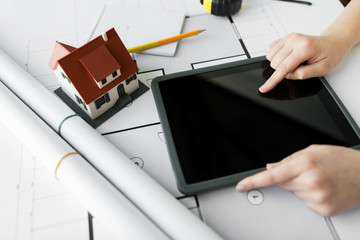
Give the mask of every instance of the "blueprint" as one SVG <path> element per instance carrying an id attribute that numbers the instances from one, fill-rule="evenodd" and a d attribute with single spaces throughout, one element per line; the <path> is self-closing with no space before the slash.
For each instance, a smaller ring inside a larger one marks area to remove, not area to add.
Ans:
<path id="1" fill-rule="evenodd" d="M 114 4 L 142 11 L 172 11 L 186 16 L 182 29 L 182 33 L 197 29 L 207 29 L 203 34 L 187 39 L 183 39 L 178 42 L 174 56 L 169 57 L 146 54 L 131 54 L 139 68 L 138 79 L 149 87 L 151 82 L 155 77 L 167 74 L 251 58 L 264 55 L 266 46 L 271 42 L 293 31 L 309 34 L 318 34 L 327 26 L 327 22 L 320 18 L 315 24 L 311 21 L 312 17 L 321 15 L 315 6 L 292 5 L 282 2 L 266 0 L 244 0 L 241 12 L 231 17 L 217 17 L 208 14 L 197 0 L 125 0 L 104 2 L 71 0 L 56 2 L 42 0 L 20 1 L 9 4 L 0 10 L 1 17 L 15 18 L 8 13 L 16 11 L 23 20 L 13 19 L 14 25 L 10 28 L 4 21 L 0 21 L 0 46 L 24 68 L 50 91 L 55 91 L 59 86 L 52 71 L 47 66 L 56 40 L 76 47 L 85 43 L 101 15 L 104 4 Z M 111 232 L 102 224 L 100 219 L 94 218 L 62 184 L 56 180 L 28 149 L 23 146 L 11 133 L 0 124 L 1 139 L 0 158 L 5 167 L 0 168 L 0 185 L 7 197 L 0 200 L 1 212 L 5 214 L 0 223 L 0 239 L 113 239 Z M 233 218 L 229 215 L 227 220 L 216 218 L 217 212 L 210 210 L 214 205 L 213 199 L 217 199 L 217 205 L 226 204 L 225 196 L 237 203 L 233 193 L 229 188 L 198 195 L 187 196 L 178 191 L 167 153 L 165 142 L 151 91 L 148 91 L 100 126 L 96 130 L 128 156 L 135 164 L 150 175 L 197 216 L 228 238 L 237 238 L 236 224 L 225 224 L 238 220 L 239 214 Z M 326 229 L 332 225 L 329 220 L 313 215 L 311 211 L 304 213 L 312 216 L 324 228 L 322 237 L 326 239 L 330 236 Z M 307 19 L 296 22 L 304 14 L 309 15 Z M 287 21 L 290 13 L 293 17 L 294 21 Z M 220 212 L 231 214 L 230 208 Z M 339 217 L 332 220 L 339 222 L 344 221 Z M 220 194 L 224 194 L 224 197 L 216 198 Z"/>

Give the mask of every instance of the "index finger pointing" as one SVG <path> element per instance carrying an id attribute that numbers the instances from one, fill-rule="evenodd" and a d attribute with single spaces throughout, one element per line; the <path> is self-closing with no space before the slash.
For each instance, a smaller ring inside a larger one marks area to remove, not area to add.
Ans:
<path id="1" fill-rule="evenodd" d="M 299 172 L 298 168 L 291 163 L 293 162 L 286 162 L 274 168 L 269 169 L 256 174 L 252 176 L 246 178 L 239 182 L 236 187 L 238 191 L 247 191 L 256 188 L 266 187 L 272 185 L 284 183 L 298 176 Z"/>
<path id="2" fill-rule="evenodd" d="M 284 59 L 272 75 L 259 89 L 260 92 L 265 93 L 271 90 L 289 74 L 299 67 L 299 65 L 305 61 L 306 57 L 305 55 L 297 53 L 298 52 L 292 52 L 291 54 Z"/>
<path id="3" fill-rule="evenodd" d="M 281 67 L 281 65 L 279 68 L 275 70 L 275 71 L 272 75 L 259 89 L 260 92 L 265 93 L 271 90 L 278 84 L 283 80 L 288 73 L 287 71 L 283 71 Z"/>

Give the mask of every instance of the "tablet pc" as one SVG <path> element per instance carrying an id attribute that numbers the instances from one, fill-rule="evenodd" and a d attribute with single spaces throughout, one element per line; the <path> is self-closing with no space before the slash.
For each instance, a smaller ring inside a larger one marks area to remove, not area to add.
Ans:
<path id="1" fill-rule="evenodd" d="M 258 89 L 271 75 L 273 71 L 265 57 L 261 57 L 222 65 L 167 75 L 156 78 L 152 82 L 152 90 L 163 130 L 169 155 L 179 190 L 184 193 L 189 194 L 235 183 L 245 177 L 255 173 L 263 169 L 267 163 L 276 162 L 291 154 L 312 144 L 333 144 L 351 147 L 359 144 L 359 129 L 345 108 L 327 83 L 324 78 L 314 78 L 300 81 L 284 80 L 273 90 L 265 94 L 260 93 Z"/>

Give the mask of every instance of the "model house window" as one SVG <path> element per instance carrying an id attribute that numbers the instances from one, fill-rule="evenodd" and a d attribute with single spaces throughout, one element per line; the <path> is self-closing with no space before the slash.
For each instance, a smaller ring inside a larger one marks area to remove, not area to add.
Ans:
<path id="1" fill-rule="evenodd" d="M 115 78 L 117 76 L 117 72 L 116 71 L 112 73 L 113 78 Z"/>
<path id="2" fill-rule="evenodd" d="M 103 85 L 106 84 L 107 80 L 105 79 L 103 79 L 102 82 Z"/>
<path id="3" fill-rule="evenodd" d="M 132 81 L 136 79 L 136 75 L 134 73 L 132 76 L 127 79 L 126 80 L 126 85 L 127 85 Z"/>
<path id="4" fill-rule="evenodd" d="M 81 104 L 82 102 L 82 101 L 75 93 L 75 97 L 78 103 Z"/>
<path id="5" fill-rule="evenodd" d="M 62 77 L 68 81 L 70 83 L 71 83 L 67 76 L 62 72 L 61 73 Z"/>
<path id="6" fill-rule="evenodd" d="M 102 105 L 106 102 L 105 99 L 105 97 L 103 96 L 101 97 L 95 101 L 96 109 L 99 109 L 101 106 Z"/>
<path id="7" fill-rule="evenodd" d="M 78 103 L 83 105 L 84 109 L 87 110 L 87 108 L 85 102 L 75 94 L 74 94 L 76 99 Z"/>
<path id="8" fill-rule="evenodd" d="M 95 101 L 96 110 L 97 108 L 98 110 L 101 106 L 102 105 L 105 103 L 110 101 L 110 98 L 108 93 L 107 93 Z"/>

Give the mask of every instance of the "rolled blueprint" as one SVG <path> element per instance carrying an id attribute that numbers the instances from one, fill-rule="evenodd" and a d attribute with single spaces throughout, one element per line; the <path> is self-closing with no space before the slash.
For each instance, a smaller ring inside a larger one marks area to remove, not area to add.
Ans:
<path id="1" fill-rule="evenodd" d="M 172 238 L 177 239 L 221 239 L 221 237 L 185 207 L 151 177 L 141 169 L 134 165 L 130 159 L 126 156 L 117 148 L 79 117 L 75 116 L 67 119 L 61 126 L 61 135 L 97 169 L 153 221 L 165 232 Z M 55 130 L 59 129 L 59 126 L 67 116 L 75 114 L 62 101 L 44 87 L 11 59 L 0 49 L 0 79 L 8 87 Z"/>
<path id="2" fill-rule="evenodd" d="M 58 177 L 61 181 L 84 205 L 89 211 L 101 221 L 111 228 L 116 236 L 122 239 L 169 239 L 169 237 L 162 231 L 109 182 L 67 143 L 8 89 L 0 82 L 0 103 L 1 121 L 14 135 L 20 139 L 22 143 L 32 151 L 52 173 Z M 141 232 L 137 227 L 141 225 Z"/>

